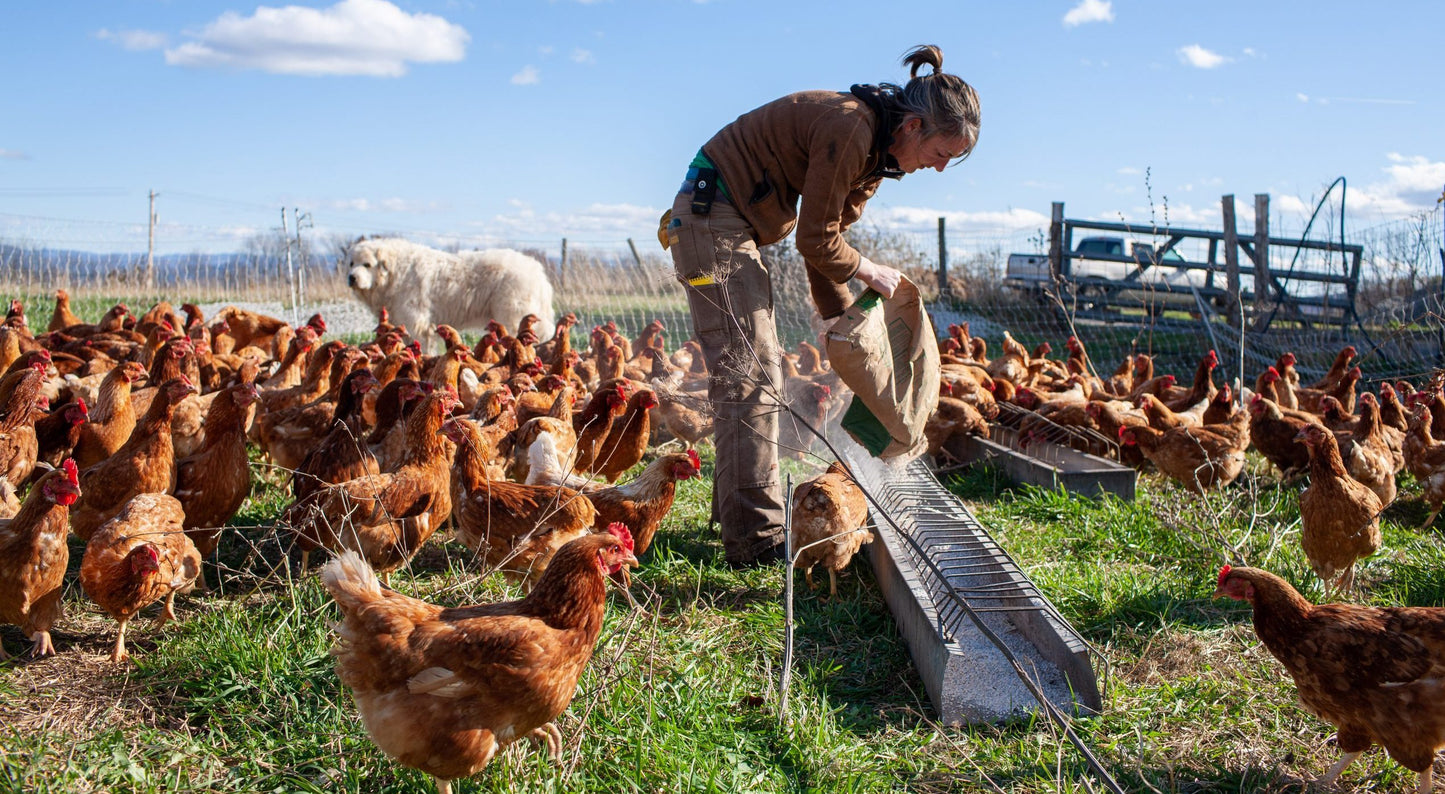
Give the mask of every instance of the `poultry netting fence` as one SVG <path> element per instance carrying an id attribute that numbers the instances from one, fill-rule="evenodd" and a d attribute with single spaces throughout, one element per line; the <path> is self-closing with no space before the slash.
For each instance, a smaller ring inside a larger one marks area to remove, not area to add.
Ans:
<path id="1" fill-rule="evenodd" d="M 1071 335 L 1083 340 L 1097 369 L 1106 376 L 1132 353 L 1154 355 L 1157 369 L 1187 377 L 1205 351 L 1215 348 L 1221 360 L 1217 381 L 1233 380 L 1242 366 L 1246 384 L 1287 350 L 1296 354 L 1303 377 L 1318 377 L 1344 344 L 1356 345 L 1367 382 L 1388 378 L 1420 378 L 1445 363 L 1445 308 L 1440 275 L 1445 265 L 1441 207 L 1348 234 L 1348 239 L 1364 247 L 1363 265 L 1350 310 L 1304 305 L 1255 307 L 1247 294 L 1244 329 L 1227 315 L 1228 298 L 1122 292 L 1102 297 L 1061 282 L 1048 291 L 1024 293 L 1006 281 L 1008 251 L 1043 251 L 1044 233 L 983 236 L 950 231 L 945 241 L 926 233 L 898 233 L 862 226 L 849 230 L 850 241 L 872 259 L 899 267 L 922 288 L 940 336 L 950 323 L 966 322 L 996 356 L 1005 330 L 1030 349 L 1047 341 L 1060 357 L 1064 341 Z M 375 320 L 348 290 L 341 254 L 354 233 L 255 235 L 229 253 L 179 252 L 179 242 L 158 238 L 154 256 L 145 253 L 145 236 L 76 242 L 80 228 L 32 223 L 0 238 L 0 291 L 25 302 L 34 322 L 49 312 L 56 287 L 69 289 L 80 316 L 95 319 L 115 300 L 143 306 L 157 299 L 214 306 L 237 302 L 293 320 L 315 309 L 328 311 L 328 322 L 342 333 L 366 334 Z M 545 261 L 555 288 L 557 312 L 576 312 L 578 343 L 592 326 L 612 320 L 630 338 L 653 320 L 663 321 L 670 350 L 692 335 L 686 296 L 673 274 L 670 257 L 652 241 L 581 244 L 557 240 L 505 243 Z M 790 240 L 762 249 L 771 274 L 779 338 L 788 350 L 814 337 L 813 312 L 800 257 Z M 947 256 L 948 290 L 940 289 L 938 262 Z M 1281 253 L 1272 253 L 1271 270 L 1293 268 Z M 198 248 L 215 248 L 219 240 L 191 241 Z M 452 241 L 446 247 L 476 247 L 484 243 Z"/>
<path id="2" fill-rule="evenodd" d="M 1442 238 L 1441 208 L 1350 235 L 1364 250 L 1357 287 L 1348 295 L 1343 287 L 1288 302 L 1255 304 L 1247 282 L 1243 291 L 1209 297 L 1196 293 L 1122 289 L 1102 296 L 1062 278 L 1042 289 L 1021 290 L 1007 284 L 1001 262 L 975 259 L 950 276 L 951 295 L 936 296 L 930 306 L 938 332 L 944 334 L 949 324 L 968 322 L 970 335 L 985 339 L 990 356 L 998 355 L 1004 331 L 1031 350 L 1046 341 L 1060 357 L 1067 337 L 1076 336 L 1084 343 L 1099 374 L 1106 378 L 1132 354 L 1152 355 L 1158 371 L 1188 378 L 1205 352 L 1214 348 L 1220 359 L 1215 382 L 1232 382 L 1242 368 L 1246 386 L 1287 351 L 1295 354 L 1300 375 L 1310 381 L 1325 374 L 1341 347 L 1355 345 L 1366 385 L 1403 378 L 1419 383 L 1445 364 L 1445 295 L 1440 274 L 1445 270 L 1445 242 Z M 1291 273 L 1295 264 L 1285 251 L 1271 251 L 1271 271 Z M 1293 295 L 1310 288 L 1281 277 L 1281 288 Z M 1229 315 L 1231 299 L 1244 308 L 1243 317 Z"/>

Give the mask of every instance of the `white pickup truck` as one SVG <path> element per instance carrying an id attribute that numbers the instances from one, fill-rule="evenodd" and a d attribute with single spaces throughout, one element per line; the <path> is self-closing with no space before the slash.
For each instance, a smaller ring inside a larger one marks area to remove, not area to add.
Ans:
<path id="1" fill-rule="evenodd" d="M 1152 243 L 1107 236 L 1095 236 L 1082 239 L 1064 264 L 1064 279 L 1079 284 L 1079 297 L 1118 298 L 1135 301 L 1193 304 L 1194 298 L 1188 287 L 1203 287 L 1207 274 L 1200 270 L 1181 269 L 1178 265 L 1186 262 L 1176 251 L 1167 248 L 1160 255 Z M 1052 283 L 1047 254 L 1010 254 L 1003 285 L 1026 293 L 1040 294 Z"/>

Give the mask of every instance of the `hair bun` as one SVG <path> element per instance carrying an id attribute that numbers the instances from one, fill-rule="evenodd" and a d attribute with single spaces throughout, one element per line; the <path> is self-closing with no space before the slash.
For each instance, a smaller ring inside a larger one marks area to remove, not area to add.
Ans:
<path id="1" fill-rule="evenodd" d="M 906 53 L 902 60 L 903 64 L 910 67 L 910 78 L 917 77 L 920 67 L 927 65 L 933 68 L 932 74 L 938 74 L 942 72 L 943 54 L 940 48 L 935 45 L 921 45 Z"/>

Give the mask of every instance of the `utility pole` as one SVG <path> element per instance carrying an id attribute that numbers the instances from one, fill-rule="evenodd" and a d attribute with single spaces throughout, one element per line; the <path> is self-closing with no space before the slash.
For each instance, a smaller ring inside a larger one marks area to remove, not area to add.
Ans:
<path id="1" fill-rule="evenodd" d="M 287 273 L 287 281 L 291 298 L 292 325 L 299 325 L 298 309 L 296 303 L 296 287 L 286 210 L 284 206 L 280 210 L 282 225 L 282 237 L 285 248 L 285 258 Z"/>
<path id="2" fill-rule="evenodd" d="M 145 284 L 148 290 L 155 291 L 154 256 L 155 234 L 157 219 L 155 204 L 157 193 L 153 190 L 149 190 L 148 238 L 148 250 L 145 277 Z"/>
<path id="3" fill-rule="evenodd" d="M 306 298 L 305 287 L 306 269 L 310 259 L 302 245 L 301 230 L 304 223 L 307 228 L 314 228 L 311 213 L 301 213 L 299 208 L 293 208 L 293 218 L 295 230 L 295 238 L 297 254 L 301 257 L 300 266 L 298 270 L 298 281 L 296 303 L 305 303 Z"/>

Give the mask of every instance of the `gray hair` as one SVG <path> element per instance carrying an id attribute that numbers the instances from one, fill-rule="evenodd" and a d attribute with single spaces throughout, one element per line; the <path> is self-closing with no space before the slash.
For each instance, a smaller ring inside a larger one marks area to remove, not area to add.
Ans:
<path id="1" fill-rule="evenodd" d="M 957 161 L 966 158 L 978 141 L 980 122 L 980 107 L 978 97 L 973 87 L 959 77 L 942 71 L 943 53 L 937 45 L 921 45 L 904 55 L 902 63 L 910 67 L 910 81 L 894 94 L 905 117 L 916 116 L 923 121 L 922 131 L 925 138 L 939 135 L 967 137 L 969 147 Z M 932 73 L 921 76 L 917 73 L 923 65 L 932 66 Z"/>

